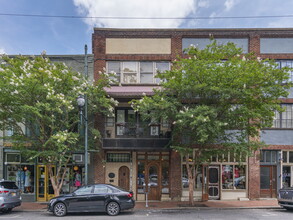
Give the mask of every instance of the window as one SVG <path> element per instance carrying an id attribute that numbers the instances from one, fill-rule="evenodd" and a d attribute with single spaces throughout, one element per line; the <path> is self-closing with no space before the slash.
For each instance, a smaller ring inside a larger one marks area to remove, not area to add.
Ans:
<path id="1" fill-rule="evenodd" d="M 156 68 L 155 77 L 156 77 L 157 73 L 161 73 L 166 71 L 171 69 L 170 68 L 169 62 L 157 62 L 156 64 Z M 158 78 L 155 78 L 155 81 L 157 83 L 161 82 L 160 81 L 160 79 Z"/>
<path id="2" fill-rule="evenodd" d="M 277 151 L 267 150 L 261 150 L 261 157 L 260 162 L 263 164 L 276 164 L 277 162 L 277 155 L 278 155 Z"/>
<path id="3" fill-rule="evenodd" d="M 87 195 L 92 193 L 92 186 L 84 186 L 84 187 L 77 189 L 74 193 L 77 195 Z"/>
<path id="4" fill-rule="evenodd" d="M 109 62 L 107 62 L 107 67 L 108 73 L 114 74 L 116 76 L 110 78 L 114 79 L 118 82 L 120 82 L 120 62 L 114 61 L 115 62 L 111 61 Z"/>
<path id="5" fill-rule="evenodd" d="M 170 69 L 170 63 L 168 62 L 139 62 L 129 61 L 125 62 L 115 61 L 108 61 L 107 64 L 107 72 L 110 73 L 115 74 L 115 77 L 117 81 L 118 82 L 130 84 L 134 84 L 138 83 L 147 84 L 159 83 L 160 79 L 156 77 L 157 73 L 159 72 L 163 72 Z"/>
<path id="6" fill-rule="evenodd" d="M 184 163 L 182 166 L 182 185 L 183 191 L 185 188 L 185 190 L 189 188 L 189 184 L 188 175 L 187 171 L 186 166 Z M 197 174 L 195 180 L 195 187 L 194 185 L 195 190 L 201 190 L 202 188 L 202 179 L 203 181 L 202 174 L 202 168 L 203 167 L 199 166 L 197 172 Z"/>
<path id="7" fill-rule="evenodd" d="M 200 49 L 204 49 L 208 44 L 212 43 L 211 39 L 209 38 L 183 38 L 182 41 L 182 50 L 183 50 L 187 48 L 192 44 L 196 46 L 196 47 Z M 247 53 L 248 51 L 248 47 L 249 43 L 247 38 L 215 38 L 215 39 L 219 45 L 223 44 L 227 44 L 229 41 L 237 45 L 235 46 L 242 48 L 244 53 Z"/>
<path id="8" fill-rule="evenodd" d="M 138 63 L 136 62 L 123 62 L 123 82 L 126 83 L 137 83 L 138 81 Z"/>
<path id="9" fill-rule="evenodd" d="M 225 189 L 244 189 L 246 188 L 245 179 L 245 166 L 233 165 L 222 165 L 222 188 Z"/>
<path id="10" fill-rule="evenodd" d="M 283 151 L 283 157 L 282 155 L 283 161 L 284 163 L 288 163 L 288 151 Z"/>
<path id="11" fill-rule="evenodd" d="M 275 112 L 275 117 L 273 123 L 273 127 L 276 128 L 293 128 L 293 105 L 291 104 L 283 104 L 280 106 L 286 110 L 283 112 Z"/>
<path id="12" fill-rule="evenodd" d="M 115 121 L 114 117 L 106 117 L 106 127 L 113 127 L 114 125 L 114 121 Z"/>
<path id="13" fill-rule="evenodd" d="M 101 194 L 112 193 L 112 190 L 106 186 L 102 185 L 95 185 L 94 190 L 94 194 Z"/>
<path id="14" fill-rule="evenodd" d="M 162 164 L 162 193 L 169 193 L 169 161 L 163 161 Z"/>
<path id="15" fill-rule="evenodd" d="M 6 156 L 6 162 L 9 163 L 20 163 L 21 156 L 19 155 L 21 154 L 16 153 L 7 153 Z"/>
<path id="16" fill-rule="evenodd" d="M 140 83 L 153 83 L 153 74 L 154 70 L 153 66 L 153 62 L 141 62 L 140 65 Z"/>
<path id="17" fill-rule="evenodd" d="M 107 153 L 107 162 L 130 162 L 130 154 L 128 153 Z"/>
<path id="18" fill-rule="evenodd" d="M 293 151 L 290 151 L 289 154 L 289 163 L 293 163 Z"/>
<path id="19" fill-rule="evenodd" d="M 145 182 L 145 163 L 140 161 L 138 161 L 137 166 L 137 192 L 140 193 L 144 193 L 144 189 L 143 185 Z"/>
<path id="20" fill-rule="evenodd" d="M 280 68 L 286 67 L 293 68 L 293 60 L 278 60 L 280 61 L 276 61 L 278 65 L 279 69 Z M 289 71 L 290 74 L 289 81 L 293 81 L 293 71 Z"/>

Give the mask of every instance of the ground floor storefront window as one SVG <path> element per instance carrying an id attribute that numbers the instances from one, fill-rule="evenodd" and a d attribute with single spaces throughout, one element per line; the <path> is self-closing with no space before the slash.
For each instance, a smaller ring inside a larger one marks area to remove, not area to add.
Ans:
<path id="1" fill-rule="evenodd" d="M 246 189 L 246 166 L 242 165 L 222 165 L 222 189 Z"/>
<path id="2" fill-rule="evenodd" d="M 282 154 L 282 164 L 283 162 L 282 171 L 282 187 L 286 188 L 291 187 L 293 186 L 293 181 L 292 177 L 293 173 L 293 151 L 283 151 Z"/>
<path id="3" fill-rule="evenodd" d="M 31 163 L 28 162 L 25 158 L 20 155 L 20 153 L 8 152 L 9 153 L 5 153 L 4 159 L 5 158 L 4 166 L 5 176 L 4 174 L 5 179 L 13 181 L 15 181 L 20 190 L 25 194 L 34 193 L 35 191 L 35 165 Z"/>
<path id="4" fill-rule="evenodd" d="M 239 197 L 246 197 L 247 181 L 247 157 L 244 155 L 237 155 L 234 153 L 228 152 L 222 155 L 215 155 L 210 158 L 206 163 L 202 163 L 197 169 L 192 171 L 195 175 L 194 196 L 196 198 L 199 200 L 216 199 L 236 199 Z M 181 167 L 183 197 L 188 197 L 189 183 L 186 165 L 186 159 L 182 157 L 182 169 Z M 192 162 L 192 158 L 189 158 L 190 166 Z"/>

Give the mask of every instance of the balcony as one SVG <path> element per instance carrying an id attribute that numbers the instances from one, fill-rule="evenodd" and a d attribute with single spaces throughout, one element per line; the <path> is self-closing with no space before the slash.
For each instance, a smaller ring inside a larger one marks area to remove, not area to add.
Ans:
<path id="1" fill-rule="evenodd" d="M 169 143 L 171 139 L 171 134 L 169 129 L 159 124 L 149 123 L 117 123 L 112 129 L 106 126 L 106 131 L 103 140 L 103 149 L 120 150 L 163 150 L 167 150 Z"/>

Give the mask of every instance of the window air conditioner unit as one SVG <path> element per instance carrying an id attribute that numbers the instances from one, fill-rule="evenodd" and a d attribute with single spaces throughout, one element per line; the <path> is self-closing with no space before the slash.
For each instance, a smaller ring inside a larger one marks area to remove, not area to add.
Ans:
<path id="1" fill-rule="evenodd" d="M 80 154 L 73 154 L 73 161 L 77 163 L 83 163 L 84 161 L 84 155 Z"/>

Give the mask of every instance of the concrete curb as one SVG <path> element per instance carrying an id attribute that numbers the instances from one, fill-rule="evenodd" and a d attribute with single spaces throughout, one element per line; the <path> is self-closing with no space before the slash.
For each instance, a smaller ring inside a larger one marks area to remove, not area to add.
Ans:
<path id="1" fill-rule="evenodd" d="M 161 208 L 151 209 L 153 208 L 147 209 L 134 209 L 131 211 L 136 212 L 166 212 L 171 211 L 190 210 L 212 210 L 212 209 L 217 210 L 221 210 L 240 209 L 284 209 L 279 206 L 260 206 L 256 207 L 181 207 L 165 208 Z M 34 209 L 36 210 L 28 209 L 20 209 L 16 211 L 33 212 L 47 212 L 47 208 L 43 208 L 45 209 Z M 126 211 L 128 211 L 127 209 Z"/>
<path id="2" fill-rule="evenodd" d="M 173 211 L 180 210 L 202 210 L 206 209 L 209 210 L 213 209 L 220 210 L 239 209 L 282 209 L 281 207 L 277 206 L 260 206 L 258 207 L 181 207 L 167 208 L 149 209 L 135 209 L 134 211 L 146 212 L 151 211 L 157 212 L 162 211 L 170 211 L 175 210 Z"/>

